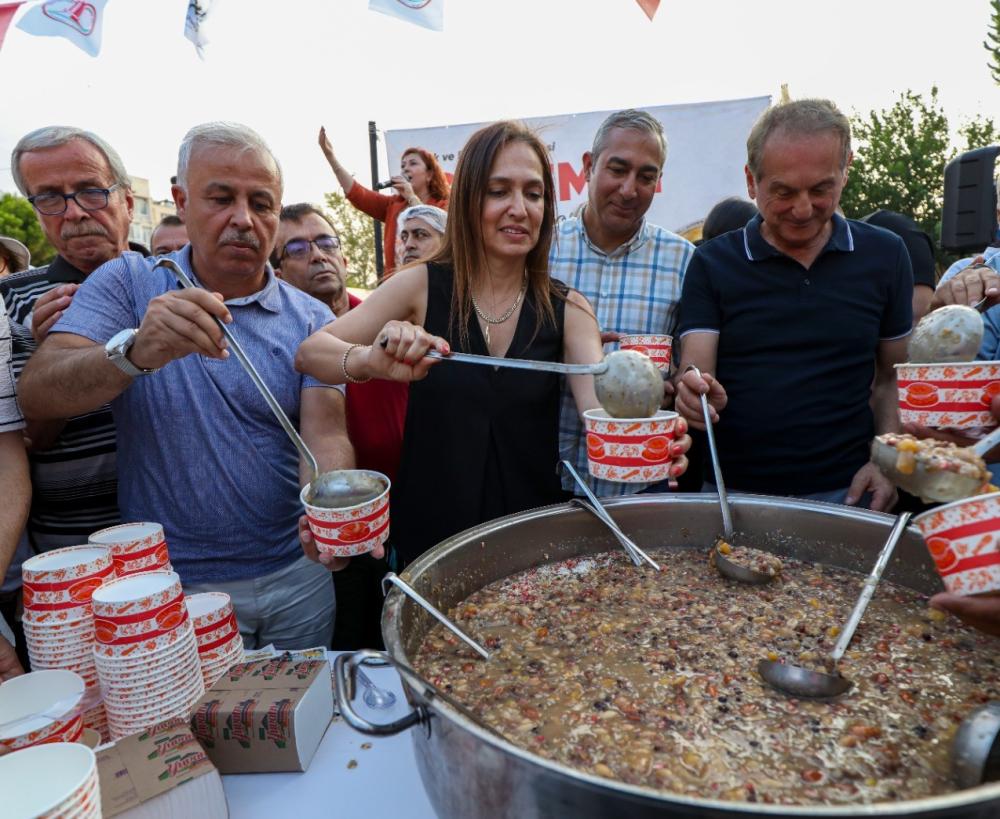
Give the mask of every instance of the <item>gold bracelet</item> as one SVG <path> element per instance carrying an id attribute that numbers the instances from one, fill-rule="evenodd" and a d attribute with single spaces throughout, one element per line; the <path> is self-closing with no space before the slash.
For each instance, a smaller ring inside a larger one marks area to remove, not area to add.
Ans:
<path id="1" fill-rule="evenodd" d="M 351 352 L 357 348 L 362 348 L 366 346 L 361 344 L 352 344 L 345 352 L 342 358 L 342 368 L 346 381 L 351 384 L 364 384 L 372 379 L 368 377 L 361 379 L 353 377 L 348 371 L 347 366 L 348 358 Z"/>

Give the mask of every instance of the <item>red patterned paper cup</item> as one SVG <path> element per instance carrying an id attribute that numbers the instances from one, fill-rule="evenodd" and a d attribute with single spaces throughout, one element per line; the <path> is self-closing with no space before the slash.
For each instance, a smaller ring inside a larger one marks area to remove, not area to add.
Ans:
<path id="1" fill-rule="evenodd" d="M 109 549 L 99 546 L 75 546 L 54 550 L 29 558 L 22 566 L 22 596 L 25 609 L 36 615 L 74 610 L 89 606 L 93 591 L 115 576 Z"/>
<path id="2" fill-rule="evenodd" d="M 107 546 L 110 550 L 120 576 L 133 571 L 149 570 L 155 567 L 169 567 L 169 556 L 163 528 L 158 522 L 138 522 L 118 525 L 100 530 L 92 534 L 88 539 L 90 543 Z M 141 566 L 149 567 L 142 570 Z"/>
<path id="3" fill-rule="evenodd" d="M 619 347 L 623 350 L 632 349 L 649 357 L 661 372 L 669 372 L 670 368 L 672 349 L 672 337 L 668 335 L 642 334 L 630 334 L 620 336 Z"/>
<path id="4" fill-rule="evenodd" d="M 937 507 L 914 518 L 914 523 L 920 528 L 932 559 L 948 591 L 960 595 L 972 595 L 1000 590 L 1000 492 L 980 495 Z"/>
<path id="5" fill-rule="evenodd" d="M 61 670 L 38 670 L 10 679 L 0 687 L 0 724 L 9 726 L 0 730 L 0 745 L 8 751 L 21 749 L 46 741 L 67 741 L 68 735 L 77 730 L 80 716 L 78 707 L 84 696 L 85 682 L 80 676 L 70 671 Z M 54 716 L 47 715 L 52 711 L 57 711 Z"/>
<path id="6" fill-rule="evenodd" d="M 230 596 L 222 592 L 208 592 L 186 596 L 185 602 L 192 620 L 193 625 L 197 633 L 216 628 L 233 615 L 234 612 Z"/>
<path id="7" fill-rule="evenodd" d="M 155 616 L 163 607 L 180 603 L 185 615 L 186 611 L 183 605 L 183 593 L 179 577 L 175 572 L 148 572 L 117 579 L 110 582 L 96 591 L 92 597 L 94 620 L 113 619 L 117 621 L 128 621 L 134 617 L 142 619 Z"/>
<path id="8" fill-rule="evenodd" d="M 305 501 L 310 486 L 304 487 L 299 498 L 306 510 L 309 526 L 320 553 L 341 557 L 349 557 L 371 552 L 378 546 L 385 543 L 389 532 L 389 499 L 390 481 L 384 474 L 368 470 L 356 470 L 375 477 L 384 483 L 384 490 L 375 498 L 358 505 L 342 508 L 315 507 Z"/>
<path id="9" fill-rule="evenodd" d="M 905 423 L 914 423 L 929 427 L 967 429 L 996 427 L 997 421 L 989 411 L 990 403 L 1000 392 L 1000 361 L 939 364 L 896 364 L 898 396 L 901 420 Z"/>
<path id="10" fill-rule="evenodd" d="M 583 413 L 587 438 L 588 465 L 590 474 L 599 479 L 628 483 L 652 483 L 668 479 L 672 462 L 670 449 L 674 439 L 678 413 L 660 410 L 652 418 L 628 419 L 612 418 L 605 410 L 593 409 Z"/>

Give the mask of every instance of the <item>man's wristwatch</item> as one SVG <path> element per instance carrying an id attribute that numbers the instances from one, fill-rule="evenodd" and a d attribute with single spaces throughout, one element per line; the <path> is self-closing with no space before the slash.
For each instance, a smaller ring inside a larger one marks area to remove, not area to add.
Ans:
<path id="1" fill-rule="evenodd" d="M 127 357 L 127 353 L 133 345 L 138 333 L 138 329 L 125 329 L 114 335 L 105 345 L 105 351 L 106 359 L 132 378 L 151 374 L 157 371 L 157 368 L 147 369 L 137 367 Z"/>

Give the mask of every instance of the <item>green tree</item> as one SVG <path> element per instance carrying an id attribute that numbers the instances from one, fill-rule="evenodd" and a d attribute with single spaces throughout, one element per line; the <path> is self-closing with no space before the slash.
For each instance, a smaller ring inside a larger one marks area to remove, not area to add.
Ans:
<path id="1" fill-rule="evenodd" d="M 910 90 L 903 92 L 891 108 L 851 117 L 855 152 L 848 182 L 841 200 L 842 209 L 849 218 L 859 218 L 879 208 L 897 211 L 912 217 L 937 243 L 940 237 L 944 166 L 959 152 L 995 143 L 1000 137 L 1000 132 L 993 120 L 980 116 L 960 126 L 958 132 L 964 145 L 959 147 L 952 143 L 948 119 L 941 107 L 936 86 L 927 98 Z M 938 263 L 950 262 L 951 257 L 938 250 Z"/>
<path id="2" fill-rule="evenodd" d="M 374 221 L 356 208 L 339 192 L 324 194 L 326 207 L 340 236 L 348 271 L 347 282 L 349 286 L 370 289 L 376 287 L 377 281 L 375 254 Z"/>
<path id="3" fill-rule="evenodd" d="M 2 193 L 0 197 L 0 235 L 7 236 L 18 240 L 27 246 L 31 254 L 32 266 L 42 266 L 51 261 L 56 255 L 55 249 L 46 238 L 32 206 L 24 197 L 10 193 Z"/>
<path id="4" fill-rule="evenodd" d="M 990 56 L 988 60 L 988 67 L 993 80 L 1000 86 L 1000 0 L 991 0 L 991 20 L 986 39 L 983 44 Z"/>

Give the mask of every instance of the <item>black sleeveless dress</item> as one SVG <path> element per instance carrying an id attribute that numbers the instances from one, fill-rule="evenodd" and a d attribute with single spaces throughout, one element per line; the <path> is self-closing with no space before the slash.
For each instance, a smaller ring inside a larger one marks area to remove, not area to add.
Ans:
<path id="1" fill-rule="evenodd" d="M 434 366 L 425 379 L 411 384 L 398 479 L 391 493 L 392 543 L 403 566 L 449 536 L 488 520 L 567 499 L 557 475 L 560 378 L 557 374 L 445 362 Z M 425 330 L 448 340 L 454 351 L 489 355 L 485 341 L 474 312 L 469 318 L 467 347 L 463 347 L 450 321 L 453 280 L 452 267 L 428 263 L 428 294 Z M 554 299 L 556 327 L 545 321 L 536 333 L 536 306 L 530 290 L 526 295 L 507 356 L 549 361 L 562 360 L 564 300 Z"/>

